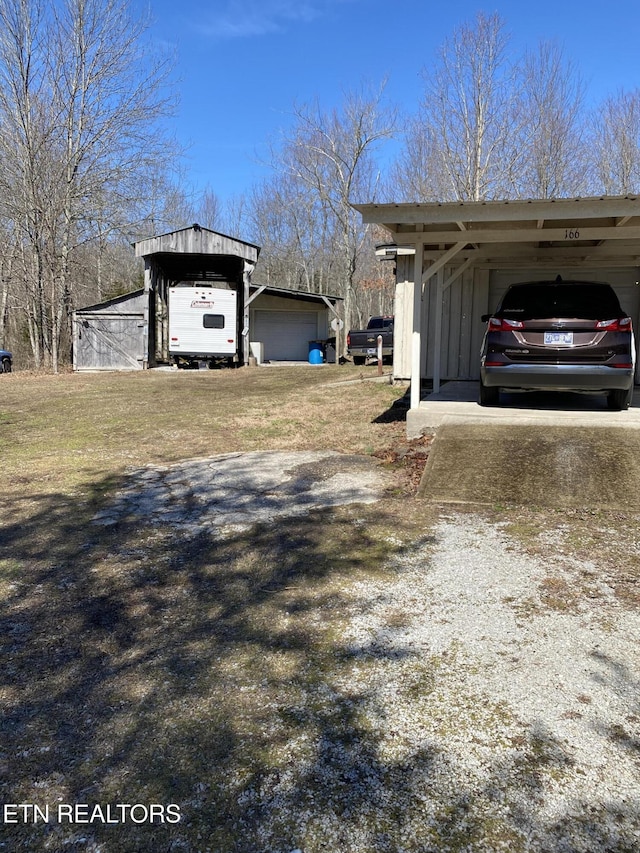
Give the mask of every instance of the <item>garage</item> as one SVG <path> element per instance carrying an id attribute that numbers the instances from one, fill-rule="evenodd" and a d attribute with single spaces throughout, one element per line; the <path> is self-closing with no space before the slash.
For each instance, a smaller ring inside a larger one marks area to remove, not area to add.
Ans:
<path id="1" fill-rule="evenodd" d="M 340 317 L 342 298 L 328 295 L 262 285 L 252 285 L 249 303 L 249 325 L 252 344 L 260 345 L 263 360 L 267 362 L 290 361 L 308 361 L 310 341 L 324 341 L 335 335 L 331 325 L 335 318 Z"/>
<path id="2" fill-rule="evenodd" d="M 264 359 L 268 361 L 299 361 L 307 359 L 309 350 L 309 341 L 318 339 L 318 316 L 316 312 L 255 310 L 252 332 L 252 338 L 263 343 L 264 349 Z M 325 329 L 321 330 L 326 333 Z"/>
<path id="3" fill-rule="evenodd" d="M 640 324 L 640 202 L 636 196 L 471 202 L 376 204 L 355 205 L 366 224 L 381 225 L 389 234 L 389 242 L 377 248 L 379 259 L 395 262 L 396 278 L 394 378 L 411 379 L 411 407 L 407 421 L 418 428 L 425 395 L 438 392 L 442 380 L 477 380 L 479 376 L 479 353 L 484 330 L 482 315 L 491 312 L 509 283 L 562 277 L 563 281 L 609 281 L 638 331 Z"/>

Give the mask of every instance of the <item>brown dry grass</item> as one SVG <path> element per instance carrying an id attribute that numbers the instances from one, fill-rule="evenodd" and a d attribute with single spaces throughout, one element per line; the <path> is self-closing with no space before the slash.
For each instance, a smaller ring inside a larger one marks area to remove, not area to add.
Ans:
<path id="1" fill-rule="evenodd" d="M 125 851 L 251 849 L 237 794 L 285 760 L 277 746 L 301 729 L 295 708 L 316 683 L 343 665 L 335 635 L 342 617 L 343 587 L 355 578 L 380 572 L 390 554 L 426 523 L 417 507 L 398 508 L 412 490 L 425 457 L 405 440 L 402 414 L 391 408 L 405 389 L 361 380 L 376 370 L 301 367 L 234 371 L 50 376 L 15 373 L 2 378 L 0 412 L 3 441 L 2 487 L 5 523 L 0 536 L 0 642 L 3 664 L 0 699 L 4 713 L 0 746 L 0 803 L 34 803 L 54 809 L 57 803 L 179 803 L 184 818 L 175 826 L 29 824 L 3 826 L 0 849 Z M 375 454 L 398 471 L 396 495 L 390 494 L 383 508 L 351 507 L 309 514 L 308 518 L 256 529 L 220 543 L 207 535 L 191 537 L 139 522 L 104 530 L 91 525 L 92 515 L 109 499 L 129 468 L 241 450 L 309 448 Z"/>
<path id="2" fill-rule="evenodd" d="M 215 371 L 41 375 L 17 373 L 2 376 L 0 421 L 5 451 L 3 455 L 4 477 L 9 480 L 29 474 L 70 484 L 130 465 L 160 462 L 235 450 L 323 448 L 341 446 L 349 452 L 368 452 L 388 431 L 370 423 L 403 392 L 386 384 L 359 382 L 359 377 L 375 377 L 374 369 L 329 366 Z"/>
<path id="3" fill-rule="evenodd" d="M 521 549 L 535 557 L 554 554 L 555 570 L 550 569 L 548 575 L 540 582 L 540 599 L 535 608 L 543 606 L 560 611 L 579 611 L 582 607 L 595 606 L 600 609 L 606 619 L 606 606 L 611 596 L 624 605 L 636 608 L 640 605 L 640 515 L 636 512 L 623 512 L 597 508 L 587 509 L 530 509 L 513 505 L 508 507 L 499 507 L 487 517 L 503 522 L 506 533 L 511 536 Z"/>

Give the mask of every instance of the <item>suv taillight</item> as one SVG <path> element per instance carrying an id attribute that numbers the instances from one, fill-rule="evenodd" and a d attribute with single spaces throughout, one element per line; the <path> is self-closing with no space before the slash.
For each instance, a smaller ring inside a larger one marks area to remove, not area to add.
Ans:
<path id="1" fill-rule="evenodd" d="M 595 328 L 600 330 L 607 331 L 622 331 L 624 332 L 632 330 L 632 319 L 627 317 L 610 320 L 597 321 Z"/>
<path id="2" fill-rule="evenodd" d="M 511 331 L 524 328 L 524 323 L 520 321 L 503 318 L 491 317 L 489 320 L 489 331 Z"/>

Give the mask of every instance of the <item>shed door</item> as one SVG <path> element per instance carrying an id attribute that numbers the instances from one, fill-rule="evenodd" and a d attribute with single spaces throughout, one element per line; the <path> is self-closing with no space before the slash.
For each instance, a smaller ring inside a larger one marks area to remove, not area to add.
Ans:
<path id="1" fill-rule="evenodd" d="M 97 370 L 101 369 L 112 370 L 121 370 L 142 369 L 144 360 L 144 322 L 141 316 L 95 316 L 79 317 L 76 335 L 76 357 L 77 369 Z"/>
<path id="2" fill-rule="evenodd" d="M 265 360 L 307 361 L 309 353 L 309 342 L 316 339 L 318 335 L 318 312 L 299 312 L 256 310 L 250 340 L 262 342 L 264 346 L 264 356 Z"/>

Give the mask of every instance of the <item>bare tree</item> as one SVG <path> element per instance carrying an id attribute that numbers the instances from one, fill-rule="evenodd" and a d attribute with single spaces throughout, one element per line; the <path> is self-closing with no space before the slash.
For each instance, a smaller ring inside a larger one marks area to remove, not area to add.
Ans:
<path id="1" fill-rule="evenodd" d="M 11 244 L 17 246 L 18 263 L 15 276 L 5 282 L 7 293 L 10 284 L 22 286 L 20 296 L 25 308 L 25 318 L 36 364 L 40 364 L 47 342 L 45 235 L 45 212 L 40 198 L 46 179 L 46 156 L 44 152 L 51 137 L 50 124 L 51 115 L 47 115 L 48 100 L 43 80 L 43 9 L 38 0 L 21 0 L 18 4 L 2 0 L 0 5 L 0 187 L 6 230 L 12 235 Z"/>
<path id="2" fill-rule="evenodd" d="M 513 176 L 513 185 L 516 196 L 548 198 L 582 194 L 586 188 L 586 155 L 582 129 L 584 85 L 574 64 L 565 60 L 562 49 L 553 42 L 541 42 L 536 52 L 528 52 L 520 65 L 523 122 L 521 126 L 521 156 Z"/>
<path id="3" fill-rule="evenodd" d="M 395 164 L 392 166 L 390 180 L 383 191 L 390 201 L 424 202 L 445 200 L 451 197 L 450 185 L 445 173 L 441 167 L 442 161 L 441 151 L 433 128 L 426 124 L 424 116 L 419 115 L 406 118 L 404 123 L 406 127 L 404 145 Z"/>
<path id="4" fill-rule="evenodd" d="M 605 193 L 614 195 L 636 192 L 640 189 L 640 88 L 629 92 L 621 91 L 614 96 L 607 98 L 594 114 L 591 131 L 591 149 L 593 157 L 593 171 L 595 180 Z"/>
<path id="5" fill-rule="evenodd" d="M 222 230 L 227 234 L 234 236 L 239 236 L 248 232 L 248 228 L 247 218 L 249 205 L 247 197 L 244 193 L 240 193 L 225 200 L 223 205 L 222 222 Z"/>
<path id="6" fill-rule="evenodd" d="M 462 25 L 445 41 L 437 61 L 425 71 L 425 94 L 414 119 L 408 121 L 404 148 L 393 170 L 394 182 L 406 200 L 477 200 L 517 197 L 551 197 L 583 193 L 589 189 L 587 162 L 584 138 L 584 85 L 575 64 L 565 59 L 562 49 L 555 43 L 543 42 L 520 58 L 511 54 L 504 22 L 498 15 L 479 14 L 472 23 Z"/>
<path id="7" fill-rule="evenodd" d="M 496 14 L 489 16 L 479 13 L 473 25 L 463 24 L 443 45 L 438 62 L 433 70 L 425 71 L 425 95 L 419 111 L 420 124 L 413 128 L 413 140 L 422 126 L 429 141 L 429 163 L 440 173 L 436 186 L 446 199 L 477 200 L 494 198 L 505 194 L 519 154 L 515 141 L 521 120 L 518 111 L 519 100 L 516 75 L 507 53 L 508 38 L 503 20 Z"/>
<path id="8" fill-rule="evenodd" d="M 359 216 L 351 206 L 351 202 L 375 200 L 380 176 L 373 157 L 376 146 L 395 133 L 395 116 L 393 111 L 383 105 L 384 85 L 375 92 L 365 88 L 346 95 L 341 109 L 323 111 L 317 102 L 294 106 L 293 127 L 285 136 L 281 147 L 274 158 L 273 165 L 299 188 L 298 192 L 312 201 L 307 211 L 315 211 L 320 217 L 323 237 L 332 244 L 326 248 L 333 264 L 330 280 L 325 276 L 325 285 L 345 298 L 345 316 L 350 322 L 358 261 L 364 244 L 366 232 Z"/>
<path id="9" fill-rule="evenodd" d="M 317 292 L 325 291 L 332 260 L 329 249 L 333 242 L 333 222 L 329 211 L 321 202 L 311 188 L 289 173 L 280 173 L 255 188 L 252 194 L 249 218 L 253 237 L 262 249 L 257 275 L 264 277 L 266 283 Z"/>
<path id="10" fill-rule="evenodd" d="M 164 89 L 168 64 L 154 60 L 144 48 L 145 20 L 132 18 L 125 0 L 64 0 L 46 5 L 37 0 L 0 0 L 0 183 L 8 216 L 20 241 L 29 330 L 36 364 L 45 363 L 58 370 L 60 346 L 73 302 L 72 256 L 81 246 L 122 230 L 126 224 L 144 217 L 149 195 L 149 174 L 173 152 L 157 123 L 171 108 Z"/>
<path id="11" fill-rule="evenodd" d="M 212 188 L 207 186 L 201 195 L 196 221 L 208 228 L 215 230 L 220 228 L 222 212 L 220 200 Z"/>

